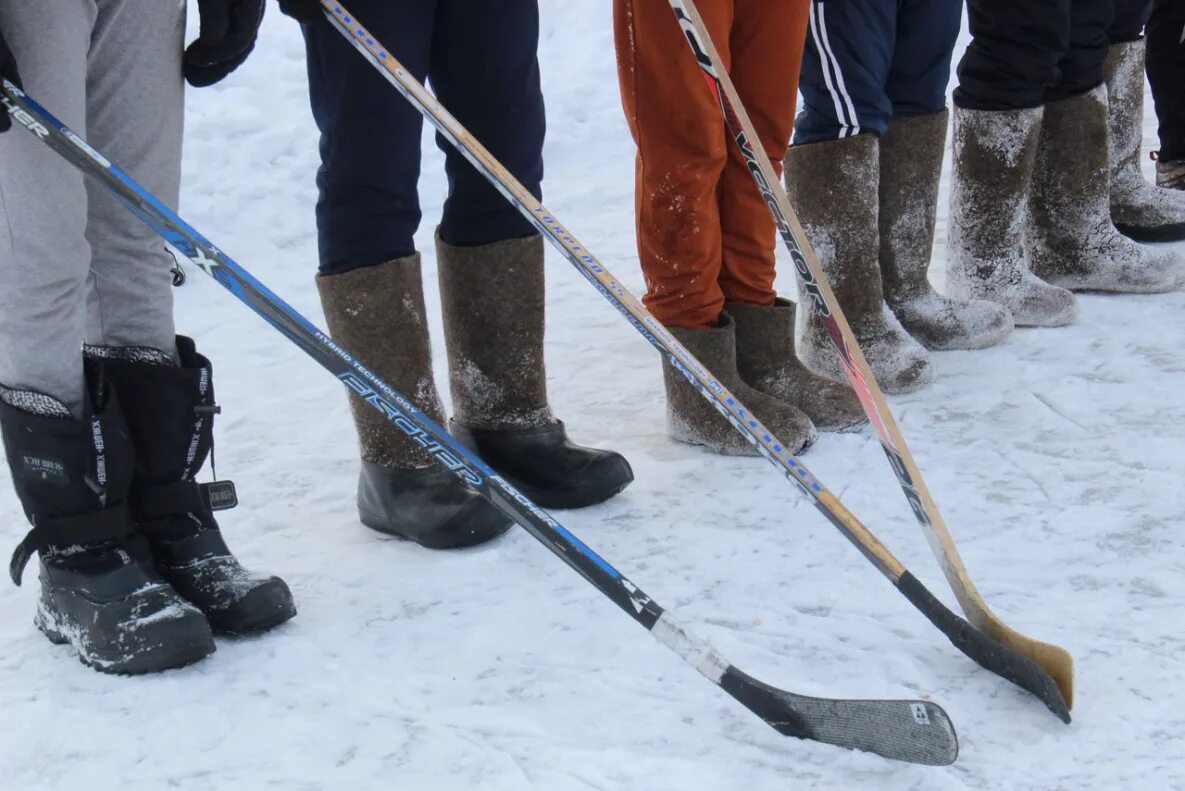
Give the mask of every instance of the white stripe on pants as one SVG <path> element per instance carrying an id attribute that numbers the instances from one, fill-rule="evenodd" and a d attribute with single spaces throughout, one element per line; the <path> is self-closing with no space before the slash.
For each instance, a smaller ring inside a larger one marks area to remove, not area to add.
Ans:
<path id="1" fill-rule="evenodd" d="M 810 9 L 810 27 L 816 48 L 818 50 L 826 86 L 833 99 L 837 120 L 843 128 L 840 138 L 858 135 L 861 130 L 852 100 L 847 90 L 840 65 L 832 49 L 827 32 L 825 13 L 825 3 L 820 0 L 813 0 Z"/>

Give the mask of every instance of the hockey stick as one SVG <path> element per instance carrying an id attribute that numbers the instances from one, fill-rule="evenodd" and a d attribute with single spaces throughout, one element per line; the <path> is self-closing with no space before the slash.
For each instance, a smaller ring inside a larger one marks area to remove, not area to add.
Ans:
<path id="1" fill-rule="evenodd" d="M 937 600 L 840 502 L 653 316 L 623 285 L 500 163 L 336 0 L 320 0 L 327 18 L 452 145 L 536 226 L 597 290 L 710 401 L 763 455 L 809 496 L 815 505 L 956 647 L 979 664 L 1033 693 L 1063 720 L 1069 722 L 1069 711 L 1057 686 L 1040 666 L 982 635 Z"/>
<path id="2" fill-rule="evenodd" d="M 876 753 L 887 758 L 930 765 L 948 765 L 956 759 L 958 747 L 953 725 L 943 709 L 932 702 L 903 700 L 842 700 L 805 697 L 766 685 L 732 666 L 705 642 L 689 632 L 649 596 L 455 440 L 444 430 L 365 367 L 163 204 L 7 80 L 0 80 L 0 100 L 13 118 L 74 166 L 103 183 L 136 215 L 165 240 L 318 362 L 445 466 L 543 544 L 691 666 L 784 735 Z"/>
<path id="3" fill-rule="evenodd" d="M 905 495 L 955 595 L 971 624 L 995 641 L 1036 663 L 1055 681 L 1068 709 L 1073 704 L 1073 658 L 1064 648 L 1027 637 L 1006 625 L 992 612 L 975 587 L 900 430 L 795 215 L 784 190 L 726 70 L 697 9 L 694 0 L 668 0 L 712 92 L 718 102 L 727 125 L 774 220 L 812 302 L 839 353 L 841 363 L 878 436 Z"/>

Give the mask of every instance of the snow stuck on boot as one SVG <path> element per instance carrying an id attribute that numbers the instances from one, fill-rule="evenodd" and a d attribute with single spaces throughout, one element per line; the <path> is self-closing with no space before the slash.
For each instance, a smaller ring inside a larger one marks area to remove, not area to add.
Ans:
<path id="1" fill-rule="evenodd" d="M 950 203 L 949 243 L 950 251 L 946 288 L 947 296 L 962 300 L 981 299 L 1007 306 L 1017 326 L 1057 327 L 1072 323 L 1077 317 L 1077 305 L 1072 293 L 1042 281 L 1028 270 L 1022 248 L 1025 208 L 1042 119 L 1042 108 L 1008 111 L 980 111 L 956 107 L 954 113 L 954 165 Z"/>
<path id="2" fill-rule="evenodd" d="M 1047 104 L 1033 176 L 1025 243 L 1033 272 L 1047 281 L 1067 289 L 1129 293 L 1163 293 L 1185 285 L 1185 261 L 1172 252 L 1141 245 L 1120 234 L 1111 221 L 1109 196 L 1110 172 L 1107 150 L 1107 92 L 1102 84 L 1089 93 Z"/>
<path id="3" fill-rule="evenodd" d="M 927 279 L 933 250 L 940 179 L 949 115 L 946 108 L 933 114 L 894 118 L 880 141 L 879 225 L 880 263 L 885 299 L 905 329 L 928 350 L 982 349 L 1002 342 L 1013 330 L 1013 320 L 1005 307 L 981 300 L 959 301 L 948 299 L 935 292 Z"/>
<path id="4" fill-rule="evenodd" d="M 1109 135 L 1111 174 L 1110 209 L 1112 218 L 1118 230 L 1133 239 L 1144 242 L 1185 240 L 1185 193 L 1153 185 L 1144 176 L 1140 168 L 1143 138 L 1145 63 L 1146 40 L 1141 40 L 1111 45 L 1106 66 L 1109 110 Z"/>

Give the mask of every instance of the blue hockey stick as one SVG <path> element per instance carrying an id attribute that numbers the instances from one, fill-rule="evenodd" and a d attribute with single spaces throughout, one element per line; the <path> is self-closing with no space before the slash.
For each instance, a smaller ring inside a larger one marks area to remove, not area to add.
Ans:
<path id="1" fill-rule="evenodd" d="M 172 211 L 6 79 L 0 81 L 0 101 L 18 123 L 76 167 L 111 189 L 127 207 L 165 240 L 313 358 L 461 479 L 553 552 L 691 666 L 784 735 L 872 752 L 893 759 L 929 765 L 948 765 L 957 758 L 958 744 L 953 725 L 943 709 L 932 702 L 917 700 L 845 700 L 808 697 L 771 687 L 735 668 L 698 637 L 693 635 L 637 586 L 455 440 L 400 393 L 395 391 Z"/>

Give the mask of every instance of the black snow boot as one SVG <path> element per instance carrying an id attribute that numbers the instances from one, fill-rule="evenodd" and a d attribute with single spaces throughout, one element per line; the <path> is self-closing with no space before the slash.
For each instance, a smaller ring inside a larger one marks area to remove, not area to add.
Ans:
<path id="1" fill-rule="evenodd" d="M 62 402 L 39 393 L 0 388 L 0 428 L 15 489 L 33 529 L 17 547 L 9 569 L 16 584 L 33 553 L 39 553 L 41 592 L 34 623 L 53 643 L 72 644 L 84 664 L 106 673 L 134 674 L 161 671 L 195 662 L 216 650 L 210 628 L 202 614 L 183 599 L 145 563 L 142 548 L 135 550 L 127 502 L 134 464 L 133 444 L 115 396 L 100 382 L 92 382 L 83 419 L 74 418 Z"/>
<path id="2" fill-rule="evenodd" d="M 447 470 L 374 407 L 351 392 L 349 397 L 362 457 L 357 499 L 360 521 L 371 529 L 410 540 L 429 549 L 449 549 L 480 545 L 506 532 L 513 522 Z M 431 353 L 422 285 L 420 254 L 338 274 L 317 276 L 317 284 L 331 336 L 367 368 L 409 399 L 428 417 L 443 427 L 444 415 L 432 373 Z"/>
<path id="3" fill-rule="evenodd" d="M 213 450 L 213 419 L 216 412 L 210 360 L 197 353 L 192 339 L 177 336 L 177 364 L 163 351 L 138 347 L 86 347 L 88 369 L 101 371 L 109 378 L 121 401 L 136 453 L 135 473 L 130 494 L 131 513 L 139 531 L 148 541 L 157 571 L 184 597 L 204 612 L 215 634 L 243 634 L 268 630 L 293 617 L 296 612 L 290 591 L 282 578 L 252 574 L 232 555 L 223 538 L 213 512 L 237 506 L 233 485 L 228 480 L 201 485 L 194 479 Z"/>
<path id="4" fill-rule="evenodd" d="M 438 270 L 450 372 L 450 385 L 455 415 L 449 426 L 454 436 L 532 500 L 546 508 L 579 508 L 603 502 L 625 489 L 634 478 L 629 463 L 618 453 L 580 446 L 569 441 L 563 423 L 553 416 L 548 403 L 544 362 L 544 251 L 541 236 L 500 241 L 476 247 L 456 247 L 446 243 L 437 236 Z"/>

